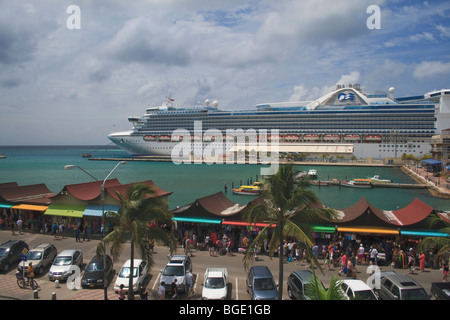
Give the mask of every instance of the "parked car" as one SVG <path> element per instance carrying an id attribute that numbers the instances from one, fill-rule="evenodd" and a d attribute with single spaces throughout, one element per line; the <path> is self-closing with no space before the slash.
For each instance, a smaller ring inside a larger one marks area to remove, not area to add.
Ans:
<path id="1" fill-rule="evenodd" d="M 343 296 L 346 300 L 379 300 L 375 294 L 371 288 L 367 284 L 367 283 L 361 280 L 353 279 L 347 279 L 340 282 L 340 289 Z"/>
<path id="2" fill-rule="evenodd" d="M 137 292 L 139 288 L 140 284 L 144 283 L 145 278 L 147 277 L 148 269 L 148 265 L 147 261 L 139 259 L 133 259 L 133 269 L 132 273 L 133 281 L 133 292 Z M 129 258 L 124 264 L 120 270 L 116 279 L 114 287 L 116 293 L 119 289 L 122 283 L 125 291 L 129 291 L 129 278 L 131 271 L 131 261 Z"/>
<path id="3" fill-rule="evenodd" d="M 267 266 L 254 266 L 250 268 L 246 281 L 247 291 L 250 295 L 252 300 L 273 300 L 277 299 L 278 293 L 278 286 L 275 282 L 271 272 Z"/>
<path id="4" fill-rule="evenodd" d="M 382 272 L 381 276 L 380 285 L 380 289 L 378 290 L 379 298 L 383 300 L 429 300 L 429 296 L 423 287 L 413 279 L 407 275 L 402 274 L 398 274 L 394 272 Z"/>
<path id="5" fill-rule="evenodd" d="M 83 263 L 83 254 L 81 250 L 75 249 L 70 249 L 68 250 L 64 250 L 58 254 L 53 263 L 49 271 L 48 276 L 50 281 L 61 280 L 67 280 L 73 273 L 73 266 L 78 266 L 81 270 Z"/>
<path id="6" fill-rule="evenodd" d="M 450 283 L 448 282 L 432 282 L 431 285 L 431 290 L 432 297 L 436 300 L 450 300 Z"/>
<path id="7" fill-rule="evenodd" d="M 0 245 L 0 270 L 4 272 L 8 271 L 12 265 L 15 265 L 20 259 L 20 255 L 24 253 L 24 249 L 26 249 L 25 254 L 26 254 L 29 248 L 25 241 L 19 240 L 10 240 Z"/>
<path id="8" fill-rule="evenodd" d="M 24 268 L 26 273 L 28 268 L 28 264 L 31 262 L 33 264 L 36 274 L 42 275 L 47 267 L 51 266 L 53 262 L 57 255 L 57 249 L 53 244 L 49 243 L 43 243 L 45 244 L 40 244 L 32 249 L 27 253 L 27 259 L 26 263 L 20 262 L 18 266 L 18 271 L 23 272 Z"/>
<path id="9" fill-rule="evenodd" d="M 107 254 L 105 258 L 106 262 L 106 267 L 104 267 L 104 256 L 94 256 L 89 263 L 86 268 L 81 281 L 81 286 L 84 288 L 104 287 L 104 278 L 107 284 L 108 278 L 113 270 L 113 262 L 110 256 Z"/>
<path id="10" fill-rule="evenodd" d="M 188 271 L 192 272 L 193 266 L 192 262 L 189 256 L 185 255 L 173 255 L 162 271 L 161 269 L 161 278 L 160 282 L 165 281 L 166 293 L 171 293 L 171 285 L 175 278 L 177 280 L 177 291 L 180 293 L 187 291 L 187 280 L 186 275 Z"/>
<path id="11" fill-rule="evenodd" d="M 291 273 L 288 278 L 287 285 L 288 296 L 292 299 L 297 300 L 309 300 L 306 294 L 309 286 L 313 279 L 313 273 L 309 270 L 296 270 Z M 322 282 L 317 278 L 319 285 L 325 288 Z"/>
<path id="12" fill-rule="evenodd" d="M 228 293 L 228 284 L 229 280 L 227 268 L 207 268 L 205 273 L 203 286 L 202 293 L 202 300 L 223 300 L 227 299 Z"/>

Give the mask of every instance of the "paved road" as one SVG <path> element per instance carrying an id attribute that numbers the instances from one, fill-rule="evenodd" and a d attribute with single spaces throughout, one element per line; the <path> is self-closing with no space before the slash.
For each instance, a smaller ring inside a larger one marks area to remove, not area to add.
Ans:
<path id="1" fill-rule="evenodd" d="M 31 288 L 25 289 L 18 288 L 15 276 L 16 269 L 12 268 L 6 273 L 0 273 L 0 299 L 45 300 L 50 300 L 55 297 L 59 300 L 104 300 L 103 289 L 84 289 L 72 290 L 68 289 L 65 283 L 61 283 L 59 288 L 55 288 L 55 283 L 48 280 L 47 274 L 35 278 L 40 286 L 36 294 Z M 206 267 L 227 267 L 230 276 L 231 300 L 250 300 L 245 287 L 246 272 L 242 263 L 243 254 L 236 254 L 232 256 L 223 256 L 211 257 L 207 251 L 194 251 L 192 259 L 193 263 L 193 274 L 196 279 L 194 300 L 201 300 L 201 285 Z M 26 241 L 31 248 L 41 243 L 53 242 L 60 253 L 63 249 L 82 249 L 84 256 L 84 265 L 88 263 L 95 254 L 98 240 L 85 241 L 76 243 L 74 238 L 55 239 L 50 235 L 24 233 L 20 235 L 13 236 L 9 231 L 0 231 L 0 244 L 10 239 L 20 239 Z M 146 282 L 150 293 L 149 300 L 157 299 L 157 287 L 160 277 L 160 270 L 163 269 L 168 260 L 167 256 L 169 252 L 166 247 L 156 247 L 154 254 L 154 265 L 149 272 Z M 427 269 L 422 273 L 417 272 L 411 276 L 422 284 L 429 294 L 432 282 L 440 282 L 442 278 L 442 271 Z M 118 261 L 114 263 L 115 274 L 108 288 L 108 298 L 112 300 L 118 299 L 113 290 L 113 284 L 118 271 L 122 265 L 129 257 L 129 251 L 126 247 Z M 271 259 L 265 255 L 253 264 L 258 265 L 267 265 L 274 275 L 276 281 L 278 281 L 278 258 Z M 284 264 L 284 299 L 289 299 L 286 290 L 286 281 L 288 276 L 293 270 L 304 269 L 307 267 L 290 262 Z M 328 286 L 333 275 L 337 275 L 337 268 L 318 275 L 323 283 Z M 360 266 L 358 276 L 360 280 L 367 281 L 366 266 Z M 407 270 L 394 269 L 398 273 L 407 273 Z M 382 267 L 382 271 L 391 271 L 391 267 Z M 177 253 L 184 253 L 180 247 Z M 184 299 L 183 294 L 179 299 Z"/>

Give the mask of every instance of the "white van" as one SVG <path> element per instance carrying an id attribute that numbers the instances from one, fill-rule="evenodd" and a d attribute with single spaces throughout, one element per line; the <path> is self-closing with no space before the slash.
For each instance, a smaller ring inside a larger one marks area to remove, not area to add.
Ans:
<path id="1" fill-rule="evenodd" d="M 144 281 L 147 275 L 148 271 L 148 264 L 146 261 L 139 259 L 133 259 L 133 270 L 132 274 L 133 280 L 133 292 L 137 292 L 140 286 Z M 116 279 L 114 287 L 114 291 L 116 292 L 120 289 L 120 285 L 123 284 L 125 291 L 129 291 L 129 279 L 130 273 L 131 261 L 129 258 L 124 264 L 120 270 Z"/>

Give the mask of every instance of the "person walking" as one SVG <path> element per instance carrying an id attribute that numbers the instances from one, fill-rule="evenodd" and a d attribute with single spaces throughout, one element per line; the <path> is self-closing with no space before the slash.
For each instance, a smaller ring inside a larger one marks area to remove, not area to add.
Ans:
<path id="1" fill-rule="evenodd" d="M 141 301 L 142 300 L 148 300 L 148 292 L 145 286 L 143 285 L 145 284 L 140 284 L 139 293 Z"/>
<path id="2" fill-rule="evenodd" d="M 75 232 L 75 236 L 76 242 L 81 242 L 80 237 L 80 233 L 82 229 L 82 225 L 80 224 L 76 227 Z"/>
<path id="3" fill-rule="evenodd" d="M 124 286 L 125 285 L 121 284 L 118 290 L 118 299 L 121 300 L 125 300 L 125 293 Z"/>
<path id="4" fill-rule="evenodd" d="M 158 288 L 159 300 L 165 300 L 165 283 L 166 282 L 162 281 L 159 286 Z"/>
<path id="5" fill-rule="evenodd" d="M 193 291 L 194 281 L 193 276 L 191 272 L 192 271 L 188 271 L 186 276 L 187 278 L 187 282 L 188 290 L 187 299 L 190 299 L 192 295 L 194 290 Z"/>
<path id="6" fill-rule="evenodd" d="M 17 228 L 20 236 L 22 233 L 23 222 L 20 217 L 19 218 L 16 223 L 17 224 Z"/>
<path id="7" fill-rule="evenodd" d="M 419 257 L 420 267 L 420 272 L 423 272 L 425 268 L 425 264 L 426 258 L 425 254 L 422 251 Z"/>
<path id="8" fill-rule="evenodd" d="M 177 279 L 175 278 L 172 283 L 171 286 L 172 299 L 175 299 L 177 296 Z"/>
<path id="9" fill-rule="evenodd" d="M 84 231 L 83 236 L 83 240 L 84 242 L 87 237 L 87 241 L 90 241 L 88 234 L 88 227 L 86 223 L 84 226 L 83 224 L 83 229 Z"/>
<path id="10" fill-rule="evenodd" d="M 443 282 L 448 282 L 449 265 L 448 262 L 445 262 L 443 266 Z"/>

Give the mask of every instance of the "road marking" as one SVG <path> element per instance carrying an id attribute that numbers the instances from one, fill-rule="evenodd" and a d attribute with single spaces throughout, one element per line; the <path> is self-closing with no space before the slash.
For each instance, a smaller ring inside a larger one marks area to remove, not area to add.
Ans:
<path id="1" fill-rule="evenodd" d="M 236 289 L 235 287 L 236 296 L 236 300 L 239 300 L 238 289 L 238 279 L 236 276 L 235 281 L 235 285 Z"/>
<path id="2" fill-rule="evenodd" d="M 161 274 L 162 273 L 158 273 L 158 275 L 152 287 L 152 290 L 154 290 L 156 286 L 159 282 L 158 279 L 160 278 Z"/>

